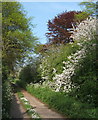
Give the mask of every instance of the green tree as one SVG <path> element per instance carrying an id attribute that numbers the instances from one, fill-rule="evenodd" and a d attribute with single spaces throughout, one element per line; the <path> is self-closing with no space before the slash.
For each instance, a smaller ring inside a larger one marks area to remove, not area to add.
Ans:
<path id="1" fill-rule="evenodd" d="M 27 56 L 28 58 L 29 53 L 32 53 L 34 48 L 33 48 L 36 43 L 37 39 L 33 34 L 31 28 L 33 26 L 31 23 L 31 18 L 27 18 L 26 16 L 26 12 L 24 10 L 22 6 L 19 2 L 3 2 L 2 5 L 2 39 L 3 43 L 2 48 L 2 82 L 3 94 L 2 99 L 3 97 L 2 110 L 2 118 L 7 118 L 9 117 L 10 105 L 12 94 L 10 83 L 9 81 L 11 81 L 10 77 L 13 72 L 19 64 L 23 63 L 24 59 L 25 60 Z"/>
<path id="2" fill-rule="evenodd" d="M 84 1 L 78 4 L 82 7 L 83 7 L 83 11 L 84 11 L 91 15 L 95 15 L 96 7 L 96 2 L 95 4 L 94 0 L 90 0 L 88 1 Z"/>
<path id="3" fill-rule="evenodd" d="M 2 30 L 3 34 L 2 38 L 3 42 L 3 51 L 2 49 L 3 55 L 3 64 L 8 67 L 9 72 L 14 71 L 15 65 L 17 65 L 19 62 L 24 60 L 28 55 L 28 53 L 32 52 L 33 51 L 33 47 L 35 44 L 37 39 L 33 34 L 31 31 L 31 27 L 33 27 L 33 25 L 31 23 L 31 18 L 26 18 L 26 13 L 23 8 L 21 4 L 18 2 L 6 2 L 2 3 Z"/>
<path id="4" fill-rule="evenodd" d="M 89 14 L 91 13 L 88 13 L 84 11 L 76 15 L 75 16 L 75 17 L 78 22 L 79 23 L 84 20 L 91 15 Z"/>
<path id="5" fill-rule="evenodd" d="M 19 77 L 20 81 L 18 81 L 18 84 L 23 87 L 25 88 L 25 85 L 28 83 L 36 83 L 40 81 L 41 79 L 40 75 L 38 71 L 38 69 L 40 62 L 40 58 L 38 57 L 34 58 L 32 58 L 31 61 L 28 61 L 28 64 L 22 68 L 19 74 Z"/>
<path id="6" fill-rule="evenodd" d="M 79 4 L 82 9 L 82 12 L 80 13 L 75 15 L 76 21 L 77 19 L 79 23 L 84 20 L 90 16 L 95 16 L 96 8 L 96 2 L 95 4 L 94 0 L 90 0 L 88 1 L 84 1 L 80 3 Z"/>

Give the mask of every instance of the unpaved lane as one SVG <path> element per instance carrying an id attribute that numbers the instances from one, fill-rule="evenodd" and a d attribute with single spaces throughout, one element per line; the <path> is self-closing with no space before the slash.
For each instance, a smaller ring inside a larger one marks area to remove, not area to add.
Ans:
<path id="1" fill-rule="evenodd" d="M 26 120 L 30 120 L 30 118 L 27 114 L 26 111 L 21 104 L 17 95 L 16 93 L 13 97 L 12 104 L 11 105 L 10 114 L 11 118 L 14 118 L 12 119 L 16 118 L 19 119 L 17 118 L 21 118 L 21 120 L 25 120 L 26 117 L 28 119 Z"/>
<path id="2" fill-rule="evenodd" d="M 58 113 L 50 109 L 43 103 L 39 100 L 24 90 L 22 90 L 23 95 L 24 93 L 25 98 L 27 98 L 31 105 L 32 106 L 33 106 L 36 111 L 40 116 L 42 118 L 56 118 L 60 119 L 64 120 L 62 119 L 66 120 L 67 119 Z"/>

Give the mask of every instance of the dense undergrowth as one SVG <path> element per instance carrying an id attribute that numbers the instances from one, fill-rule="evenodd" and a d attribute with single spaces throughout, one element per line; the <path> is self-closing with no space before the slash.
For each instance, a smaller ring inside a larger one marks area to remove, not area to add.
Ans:
<path id="1" fill-rule="evenodd" d="M 2 86 L 3 90 L 2 88 L 2 101 L 3 99 L 2 104 L 2 117 L 3 119 L 7 119 L 10 118 L 10 107 L 12 99 L 12 95 L 13 95 L 11 86 L 9 82 L 10 81 L 7 81 L 3 83 Z"/>
<path id="2" fill-rule="evenodd" d="M 8 74 L 8 70 L 6 66 L 6 64 L 5 66 L 3 62 L 5 61 L 2 61 L 3 65 L 2 66 L 2 118 L 5 119 L 10 118 L 10 113 L 9 115 L 10 111 L 10 107 L 13 93 L 12 94 L 12 90 L 10 82 L 11 79 L 9 75 Z"/>

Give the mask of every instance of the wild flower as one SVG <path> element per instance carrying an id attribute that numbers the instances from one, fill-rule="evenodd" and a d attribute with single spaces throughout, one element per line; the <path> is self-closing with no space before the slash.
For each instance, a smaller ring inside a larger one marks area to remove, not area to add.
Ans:
<path id="1" fill-rule="evenodd" d="M 23 103 L 27 105 L 29 103 L 27 102 Z"/>
<path id="2" fill-rule="evenodd" d="M 26 101 L 24 102 L 28 102 L 28 101 L 25 97 L 23 97 L 19 99 Z"/>
<path id="3" fill-rule="evenodd" d="M 38 118 L 40 117 L 36 116 L 36 114 L 32 114 L 32 118 Z"/>
<path id="4" fill-rule="evenodd" d="M 35 112 L 35 110 L 33 109 L 28 110 L 31 112 Z"/>
<path id="5" fill-rule="evenodd" d="M 40 87 L 40 84 L 39 83 L 35 83 L 34 85 L 33 83 L 33 87 L 38 88 L 36 87 Z"/>
<path id="6" fill-rule="evenodd" d="M 56 73 L 56 69 L 54 67 L 53 69 L 53 73 L 55 74 Z"/>

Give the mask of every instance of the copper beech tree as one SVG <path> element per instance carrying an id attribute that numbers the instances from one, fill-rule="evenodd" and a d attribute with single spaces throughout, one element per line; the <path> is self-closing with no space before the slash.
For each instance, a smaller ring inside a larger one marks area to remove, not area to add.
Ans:
<path id="1" fill-rule="evenodd" d="M 49 32 L 47 34 L 46 32 L 46 37 L 47 37 L 49 41 L 47 42 L 54 44 L 65 44 L 70 42 L 74 42 L 73 41 L 70 37 L 72 33 L 73 27 L 77 28 L 76 27 L 76 23 L 79 22 L 75 19 L 75 15 L 80 14 L 78 13 L 82 13 L 79 11 L 71 11 L 67 12 L 63 12 L 62 14 L 60 14 L 53 19 L 48 21 L 48 28 Z"/>
<path id="2" fill-rule="evenodd" d="M 74 42 L 73 39 L 72 37 L 71 39 L 72 32 L 74 27 L 75 29 L 78 24 L 76 23 L 79 23 L 85 19 L 89 16 L 89 14 L 83 11 L 67 11 L 69 12 L 64 12 L 60 14 L 53 19 L 48 21 L 48 31 L 50 31 L 46 33 L 46 37 L 48 38 L 48 42 L 45 44 L 36 46 L 36 51 L 42 53 L 43 53 L 49 49 L 53 44 L 56 45 L 65 44 L 70 42 Z"/>

